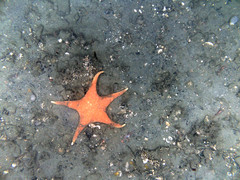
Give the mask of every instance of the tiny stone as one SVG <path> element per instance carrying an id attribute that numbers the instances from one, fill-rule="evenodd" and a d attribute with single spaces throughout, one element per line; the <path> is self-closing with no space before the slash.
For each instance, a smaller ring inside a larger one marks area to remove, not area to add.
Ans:
<path id="1" fill-rule="evenodd" d="M 18 165 L 15 163 L 13 163 L 12 166 L 14 168 Z"/>
<path id="2" fill-rule="evenodd" d="M 4 172 L 3 170 L 3 174 L 8 174 L 9 172 L 9 170 L 5 170 Z"/>
<path id="3" fill-rule="evenodd" d="M 36 97 L 33 93 L 31 96 L 31 101 L 35 101 L 36 99 Z"/>
<path id="4" fill-rule="evenodd" d="M 65 153 L 65 149 L 63 148 L 59 148 L 58 151 L 59 154 L 62 155 Z"/>

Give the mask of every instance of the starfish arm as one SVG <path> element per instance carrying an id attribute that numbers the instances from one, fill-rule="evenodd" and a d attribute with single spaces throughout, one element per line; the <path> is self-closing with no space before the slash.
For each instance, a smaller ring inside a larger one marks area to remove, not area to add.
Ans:
<path id="1" fill-rule="evenodd" d="M 98 117 L 100 117 L 100 119 L 95 122 L 99 122 L 102 123 L 107 124 L 116 128 L 121 128 L 125 126 L 125 124 L 122 125 L 114 122 L 108 117 L 107 113 L 103 111 L 104 112 L 99 112 Z"/>
<path id="2" fill-rule="evenodd" d="M 104 101 L 106 106 L 110 104 L 113 100 L 120 96 L 128 90 L 128 88 L 125 88 L 125 89 L 119 92 L 114 93 L 110 95 L 103 97 Z"/>
<path id="3" fill-rule="evenodd" d="M 71 145 L 73 145 L 75 142 L 77 138 L 80 133 L 86 126 L 87 125 L 81 125 L 83 124 L 79 123 L 77 128 L 74 134 Z"/>
<path id="4" fill-rule="evenodd" d="M 97 87 L 97 81 L 100 75 L 101 74 L 105 71 L 101 71 L 97 73 L 94 77 L 92 81 L 92 83 L 89 89 L 86 94 L 87 97 L 89 95 L 94 96 L 98 96 L 97 91 L 96 85 Z"/>
<path id="5" fill-rule="evenodd" d="M 114 93 L 109 96 L 113 99 L 111 100 L 113 100 L 118 97 L 120 96 L 128 90 L 128 88 L 125 88 L 125 89 L 119 92 Z"/>
<path id="6" fill-rule="evenodd" d="M 69 107 L 69 108 L 77 110 L 78 105 L 78 101 L 51 101 L 51 103 L 58 105 L 63 105 Z"/>

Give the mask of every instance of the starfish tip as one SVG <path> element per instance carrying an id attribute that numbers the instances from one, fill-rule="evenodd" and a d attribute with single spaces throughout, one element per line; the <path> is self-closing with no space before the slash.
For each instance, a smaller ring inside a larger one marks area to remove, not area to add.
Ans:
<path id="1" fill-rule="evenodd" d="M 127 124 L 124 124 L 118 127 L 116 128 L 122 128 Z"/>
<path id="2" fill-rule="evenodd" d="M 99 75 L 103 73 L 104 73 L 104 71 L 100 71 L 95 75 Z"/>

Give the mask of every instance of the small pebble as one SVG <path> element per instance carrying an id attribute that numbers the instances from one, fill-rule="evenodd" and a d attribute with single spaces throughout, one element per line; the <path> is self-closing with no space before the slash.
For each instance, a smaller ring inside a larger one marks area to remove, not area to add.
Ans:
<path id="1" fill-rule="evenodd" d="M 239 18 L 237 16 L 233 16 L 230 20 L 230 25 L 232 25 L 232 26 L 236 24 L 238 22 Z"/>
<path id="2" fill-rule="evenodd" d="M 58 150 L 58 152 L 61 156 L 62 155 L 65 153 L 65 149 L 60 147 Z"/>
<path id="3" fill-rule="evenodd" d="M 13 163 L 12 166 L 14 168 L 18 165 L 15 163 Z"/>
<path id="4" fill-rule="evenodd" d="M 118 171 L 114 173 L 115 176 L 120 177 L 122 176 L 122 171 Z"/>
<path id="5" fill-rule="evenodd" d="M 33 93 L 31 96 L 31 101 L 35 101 L 36 99 L 36 97 Z"/>
<path id="6" fill-rule="evenodd" d="M 3 172 L 4 175 L 9 173 L 9 170 L 6 170 L 4 171 Z"/>

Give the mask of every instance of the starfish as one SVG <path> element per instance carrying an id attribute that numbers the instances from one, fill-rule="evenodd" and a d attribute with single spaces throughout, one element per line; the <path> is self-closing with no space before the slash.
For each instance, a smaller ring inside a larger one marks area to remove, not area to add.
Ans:
<path id="1" fill-rule="evenodd" d="M 110 105 L 113 100 L 124 93 L 129 89 L 127 88 L 119 92 L 114 93 L 106 96 L 100 96 L 98 95 L 96 85 L 97 87 L 97 82 L 99 75 L 103 73 L 105 71 L 99 71 L 94 77 L 91 85 L 89 89 L 83 98 L 79 100 L 71 101 L 51 101 L 51 103 L 58 105 L 63 105 L 68 107 L 77 111 L 80 117 L 80 120 L 74 135 L 72 141 L 71 145 L 73 145 L 81 131 L 89 124 L 98 122 L 101 123 L 107 124 L 114 127 L 119 128 L 121 128 L 125 126 L 125 124 L 121 125 L 114 122 L 109 118 L 106 112 L 107 107 Z"/>

